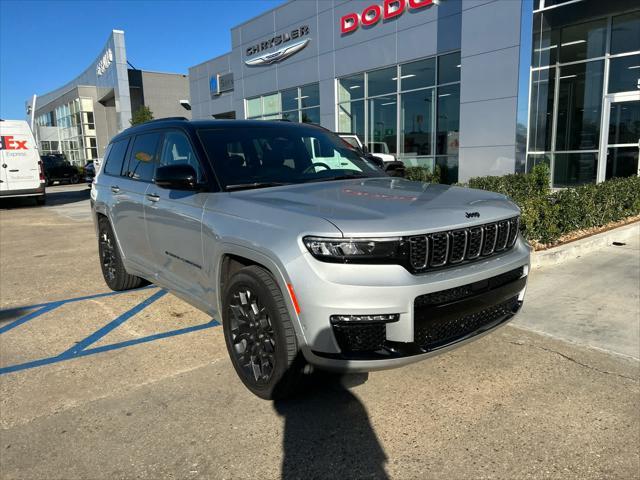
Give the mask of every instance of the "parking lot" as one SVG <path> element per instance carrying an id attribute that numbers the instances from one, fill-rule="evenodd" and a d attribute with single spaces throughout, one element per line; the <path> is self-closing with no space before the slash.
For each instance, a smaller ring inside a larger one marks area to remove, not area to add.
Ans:
<path id="1" fill-rule="evenodd" d="M 396 479 L 461 478 L 637 478 L 640 471 L 640 242 L 610 248 L 559 266 L 533 271 L 524 309 L 516 322 L 462 348 L 401 369 L 374 373 L 363 383 L 351 378 L 351 389 L 322 377 L 315 379 L 305 393 L 292 400 L 272 403 L 260 400 L 243 387 L 230 364 L 218 322 L 155 286 L 114 295 L 102 281 L 86 185 L 50 187 L 47 206 L 37 207 L 15 201 L 0 208 L 0 474 L 5 479 L 144 478 L 392 478 Z"/>

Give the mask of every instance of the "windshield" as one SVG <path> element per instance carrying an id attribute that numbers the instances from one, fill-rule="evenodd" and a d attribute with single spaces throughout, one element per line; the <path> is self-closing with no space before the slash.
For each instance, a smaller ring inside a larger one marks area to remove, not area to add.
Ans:
<path id="1" fill-rule="evenodd" d="M 367 177 L 386 177 L 384 172 L 361 158 L 357 152 L 338 137 L 328 132 L 315 128 L 284 127 L 265 124 L 265 127 L 256 127 L 224 129 L 201 129 L 198 133 L 222 187 L 227 190 L 234 190 L 246 188 L 257 188 L 289 184 Z"/>

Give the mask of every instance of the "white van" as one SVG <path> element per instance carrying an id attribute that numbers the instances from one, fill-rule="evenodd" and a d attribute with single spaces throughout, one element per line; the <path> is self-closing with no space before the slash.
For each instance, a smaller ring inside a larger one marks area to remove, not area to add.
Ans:
<path id="1" fill-rule="evenodd" d="M 26 121 L 14 120 L 0 120 L 0 198 L 17 197 L 33 197 L 39 205 L 45 203 L 45 179 L 43 167 L 31 129 Z"/>

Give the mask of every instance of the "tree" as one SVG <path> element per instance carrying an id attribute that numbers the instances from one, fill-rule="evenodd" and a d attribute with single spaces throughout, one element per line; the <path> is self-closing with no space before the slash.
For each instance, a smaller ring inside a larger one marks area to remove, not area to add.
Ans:
<path id="1" fill-rule="evenodd" d="M 130 122 L 132 126 L 138 125 L 149 121 L 154 119 L 152 111 L 148 107 L 143 105 L 138 110 L 133 113 L 132 118 Z"/>

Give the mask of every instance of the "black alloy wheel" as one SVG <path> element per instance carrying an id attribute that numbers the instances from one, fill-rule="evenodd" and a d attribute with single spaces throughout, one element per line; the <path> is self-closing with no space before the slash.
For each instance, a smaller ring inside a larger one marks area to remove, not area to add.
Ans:
<path id="1" fill-rule="evenodd" d="M 228 308 L 231 341 L 236 361 L 242 368 L 246 376 L 253 379 L 256 385 L 267 385 L 272 376 L 276 362 L 275 354 L 276 340 L 271 320 L 271 316 L 255 292 L 247 286 L 240 286 L 232 294 L 232 300 Z"/>
<path id="2" fill-rule="evenodd" d="M 247 266 L 235 272 L 227 282 L 222 299 L 222 319 L 225 341 L 233 366 L 244 385 L 253 393 L 263 399 L 280 399 L 288 396 L 296 390 L 303 362 L 301 358 L 293 325 L 285 300 L 279 287 L 270 272 L 258 266 Z"/>
<path id="3" fill-rule="evenodd" d="M 104 279 L 107 284 L 112 290 L 117 291 L 127 290 L 140 287 L 146 282 L 141 278 L 127 273 L 124 267 L 113 230 L 107 218 L 103 216 L 99 216 L 98 223 L 98 236 L 99 258 Z"/>

